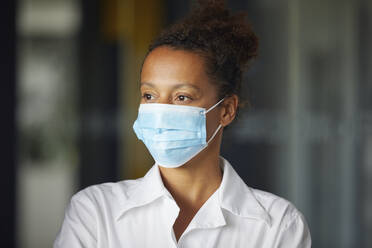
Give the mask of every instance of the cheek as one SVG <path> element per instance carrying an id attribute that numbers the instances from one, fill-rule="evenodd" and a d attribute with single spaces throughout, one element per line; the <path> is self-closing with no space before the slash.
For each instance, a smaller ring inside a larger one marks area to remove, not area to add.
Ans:
<path id="1" fill-rule="evenodd" d="M 213 134 L 218 127 L 220 123 L 220 109 L 218 108 L 219 109 L 214 109 L 214 110 L 208 113 L 207 112 L 206 121 L 207 139 L 208 141 Z"/>

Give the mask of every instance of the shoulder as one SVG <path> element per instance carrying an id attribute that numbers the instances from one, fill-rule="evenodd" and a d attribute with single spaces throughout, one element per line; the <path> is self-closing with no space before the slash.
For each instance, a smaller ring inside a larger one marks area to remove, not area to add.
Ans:
<path id="1" fill-rule="evenodd" d="M 302 215 L 292 203 L 281 197 L 271 193 L 249 187 L 241 178 L 226 159 L 223 159 L 224 176 L 221 185 L 222 191 L 221 195 L 223 206 L 239 216 L 248 217 L 264 220 L 270 227 L 279 227 L 281 228 L 289 226 L 294 220 L 305 221 Z M 271 230 L 275 230 L 275 228 L 271 228 Z"/>
<path id="2" fill-rule="evenodd" d="M 292 203 L 285 199 L 274 194 L 259 190 L 255 189 L 251 189 L 257 200 L 260 204 L 266 211 L 270 217 L 271 226 L 270 231 L 274 244 L 270 246 L 277 247 L 311 247 L 311 238 L 310 231 L 308 227 L 307 223 L 303 215 Z"/>
<path id="3" fill-rule="evenodd" d="M 140 178 L 135 180 L 128 180 L 112 183 L 106 183 L 89 186 L 79 191 L 73 195 L 66 209 L 63 223 L 55 241 L 53 247 L 75 247 L 79 244 L 83 247 L 96 247 L 97 245 L 98 239 L 105 236 L 101 233 L 105 233 L 107 228 L 112 224 L 117 217 L 124 204 L 126 204 L 126 196 L 132 187 L 136 187 L 141 180 Z"/>
<path id="4" fill-rule="evenodd" d="M 89 186 L 81 190 L 74 194 L 71 198 L 71 204 L 87 206 L 87 207 L 96 208 L 108 207 L 113 209 L 118 208 L 126 202 L 130 195 L 132 191 L 140 185 L 142 178 L 138 178 L 140 179 L 124 180 L 116 182 L 110 182 L 99 184 Z"/>
<path id="5" fill-rule="evenodd" d="M 281 226 L 281 228 L 287 228 L 294 222 L 298 221 L 305 222 L 305 219 L 302 213 L 295 207 L 293 203 L 281 197 L 271 193 L 253 188 L 249 188 L 259 203 L 265 210 L 270 217 L 272 226 Z"/>

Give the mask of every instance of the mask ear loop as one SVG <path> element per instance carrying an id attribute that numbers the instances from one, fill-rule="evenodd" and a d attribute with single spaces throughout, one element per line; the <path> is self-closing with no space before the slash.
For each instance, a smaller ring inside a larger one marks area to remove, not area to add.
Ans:
<path id="1" fill-rule="evenodd" d="M 217 135 L 218 131 L 222 128 L 222 126 L 220 123 L 219 125 L 211 137 L 207 142 L 208 145 L 212 139 L 213 141 L 213 138 Z M 205 114 L 206 114 L 212 110 L 220 104 L 225 98 L 223 98 L 214 105 L 207 110 L 206 110 Z"/>
<path id="2" fill-rule="evenodd" d="M 222 126 L 220 123 L 219 125 L 211 137 L 207 142 L 208 145 L 212 139 L 213 141 L 213 138 L 217 135 L 218 131 L 222 128 Z"/>
<path id="3" fill-rule="evenodd" d="M 214 105 L 207 110 L 205 111 L 205 115 L 206 114 L 212 110 L 220 104 L 225 98 L 223 98 Z"/>

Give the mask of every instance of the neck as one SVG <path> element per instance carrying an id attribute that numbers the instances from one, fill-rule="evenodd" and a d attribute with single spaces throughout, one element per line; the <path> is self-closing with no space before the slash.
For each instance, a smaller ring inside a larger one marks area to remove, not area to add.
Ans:
<path id="1" fill-rule="evenodd" d="M 217 135 L 212 142 L 210 142 L 207 148 L 206 148 L 195 157 L 181 167 L 171 168 L 159 167 L 163 182 L 165 186 L 172 195 L 181 209 L 183 208 L 196 209 L 200 208 L 207 199 L 216 191 L 220 184 L 222 179 L 222 173 L 219 164 L 219 149 L 221 141 L 221 135 Z"/>

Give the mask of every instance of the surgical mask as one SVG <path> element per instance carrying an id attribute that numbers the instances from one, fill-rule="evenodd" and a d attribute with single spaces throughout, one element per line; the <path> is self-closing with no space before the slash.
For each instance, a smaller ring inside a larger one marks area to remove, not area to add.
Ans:
<path id="1" fill-rule="evenodd" d="M 204 108 L 184 105 L 164 104 L 153 103 L 147 104 L 140 104 L 137 120 L 134 123 L 133 128 L 138 138 L 143 141 L 149 151 L 157 164 L 163 167 L 174 168 L 181 166 L 190 160 L 207 147 L 210 142 L 216 135 L 221 128 L 221 123 L 217 128 L 207 142 L 207 138 L 206 129 L 206 114 L 220 104 L 225 99 L 222 99 L 207 110 Z"/>

